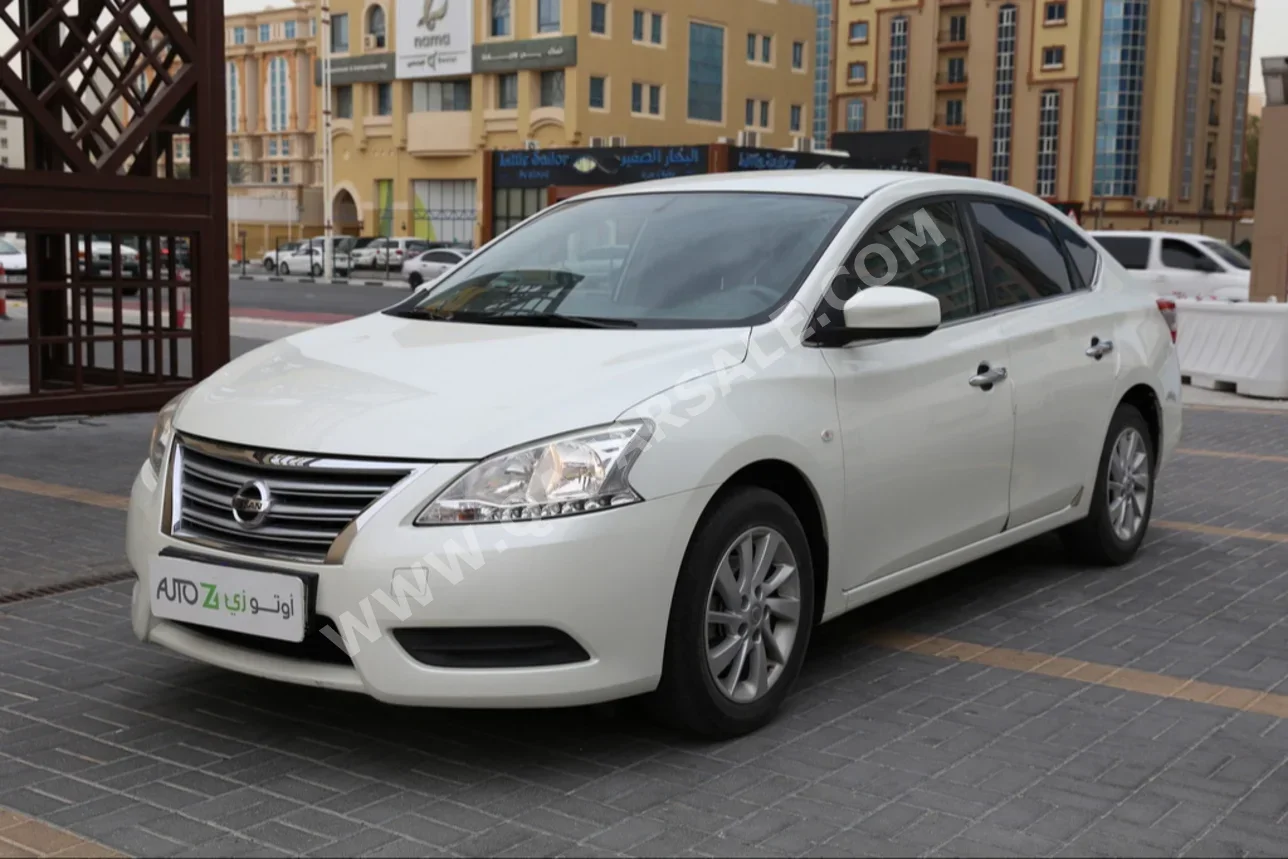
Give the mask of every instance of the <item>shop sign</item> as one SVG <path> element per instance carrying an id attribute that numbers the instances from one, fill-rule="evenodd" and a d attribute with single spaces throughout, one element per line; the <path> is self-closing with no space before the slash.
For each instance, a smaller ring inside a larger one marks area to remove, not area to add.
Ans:
<path id="1" fill-rule="evenodd" d="M 398 79 L 419 79 L 466 76 L 472 73 L 472 54 L 474 6 L 473 0 L 397 0 L 396 15 L 396 75 Z"/>
<path id="2" fill-rule="evenodd" d="M 395 78 L 395 53 L 385 53 L 381 54 L 370 54 L 348 57 L 331 58 L 331 81 L 333 86 L 372 82 L 392 82 Z M 322 86 L 322 63 L 319 59 L 315 63 L 315 85 Z"/>
<path id="3" fill-rule="evenodd" d="M 495 151 L 493 155 L 493 186 L 499 188 L 544 187 L 551 186 L 599 186 L 623 184 L 654 179 L 703 174 L 708 171 L 708 146 L 698 146 L 586 148 L 566 149 Z"/>
<path id="4" fill-rule="evenodd" d="M 847 156 L 755 148 L 730 147 L 730 172 L 765 170 L 824 169 L 833 169 L 850 167 L 850 160 Z"/>
<path id="5" fill-rule="evenodd" d="M 555 37 L 473 45 L 473 73 L 505 73 L 523 70 L 535 70 L 558 69 L 575 66 L 577 61 L 577 38 L 573 36 Z"/>

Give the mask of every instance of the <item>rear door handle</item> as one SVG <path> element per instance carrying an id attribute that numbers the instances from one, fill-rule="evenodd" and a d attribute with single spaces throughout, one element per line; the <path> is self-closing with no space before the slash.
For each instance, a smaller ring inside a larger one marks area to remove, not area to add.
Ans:
<path id="1" fill-rule="evenodd" d="M 1091 345 L 1085 352 L 1087 356 L 1099 360 L 1107 354 L 1113 351 L 1114 345 L 1112 341 L 1108 340 L 1102 340 L 1093 337 Z"/>
<path id="2" fill-rule="evenodd" d="M 997 367 L 991 368 L 986 365 L 980 365 L 976 375 L 970 378 L 969 385 L 986 391 L 991 390 L 993 386 L 1007 378 L 1007 370 L 1003 367 Z"/>

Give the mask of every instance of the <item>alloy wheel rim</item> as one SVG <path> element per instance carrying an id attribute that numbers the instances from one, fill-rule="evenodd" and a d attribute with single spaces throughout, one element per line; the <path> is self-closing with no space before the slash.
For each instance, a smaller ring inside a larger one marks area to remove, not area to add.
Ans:
<path id="1" fill-rule="evenodd" d="M 1146 445 L 1138 429 L 1130 427 L 1120 433 L 1113 447 L 1109 460 L 1107 480 L 1108 508 L 1110 523 L 1117 538 L 1124 542 L 1129 542 L 1137 536 L 1144 523 L 1150 488 L 1150 471 Z"/>
<path id="2" fill-rule="evenodd" d="M 800 578 L 796 558 L 786 539 L 774 529 L 759 526 L 743 533 L 722 553 L 708 594 L 704 624 L 708 669 L 716 686 L 726 698 L 742 705 L 762 698 L 780 679 L 792 654 L 800 626 L 801 597 Z"/>

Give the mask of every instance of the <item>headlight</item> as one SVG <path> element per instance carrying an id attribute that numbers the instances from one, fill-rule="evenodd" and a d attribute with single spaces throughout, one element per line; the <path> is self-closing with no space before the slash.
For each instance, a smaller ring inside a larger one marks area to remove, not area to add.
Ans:
<path id="1" fill-rule="evenodd" d="M 168 402 L 160 411 L 152 431 L 149 449 L 149 462 L 155 475 L 161 476 L 166 454 L 174 434 L 173 422 L 175 414 L 189 391 L 185 391 Z"/>
<path id="2" fill-rule="evenodd" d="M 651 436 L 655 425 L 650 420 L 629 421 L 568 435 L 494 456 L 470 469 L 438 495 L 415 519 L 417 525 L 461 524 L 545 519 L 579 514 L 642 501 L 628 483 L 629 470 Z"/>

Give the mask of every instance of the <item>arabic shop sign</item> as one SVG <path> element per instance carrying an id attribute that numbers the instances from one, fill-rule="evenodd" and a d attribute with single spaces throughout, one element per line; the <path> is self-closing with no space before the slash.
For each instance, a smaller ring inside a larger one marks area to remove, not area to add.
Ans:
<path id="1" fill-rule="evenodd" d="M 847 156 L 753 148 L 731 147 L 730 152 L 730 172 L 766 170 L 821 169 L 837 169 L 851 166 Z"/>
<path id="2" fill-rule="evenodd" d="M 398 79 L 419 79 L 464 76 L 472 73 L 473 0 L 397 0 L 395 20 L 396 72 Z"/>
<path id="3" fill-rule="evenodd" d="M 577 38 L 573 36 L 556 37 L 473 45 L 473 68 L 475 73 L 503 73 L 521 70 L 533 70 L 556 69 L 575 66 L 577 61 Z"/>
<path id="4" fill-rule="evenodd" d="M 369 54 L 343 58 L 337 57 L 331 59 L 331 70 L 332 84 L 337 86 L 368 82 L 392 82 L 395 78 L 395 54 L 391 53 Z M 322 63 L 318 59 L 315 63 L 315 84 L 322 86 Z"/>
<path id="5" fill-rule="evenodd" d="M 499 188 L 546 187 L 551 186 L 605 186 L 657 179 L 708 173 L 708 146 L 674 146 L 670 147 L 631 147 L 493 151 L 493 185 Z"/>

